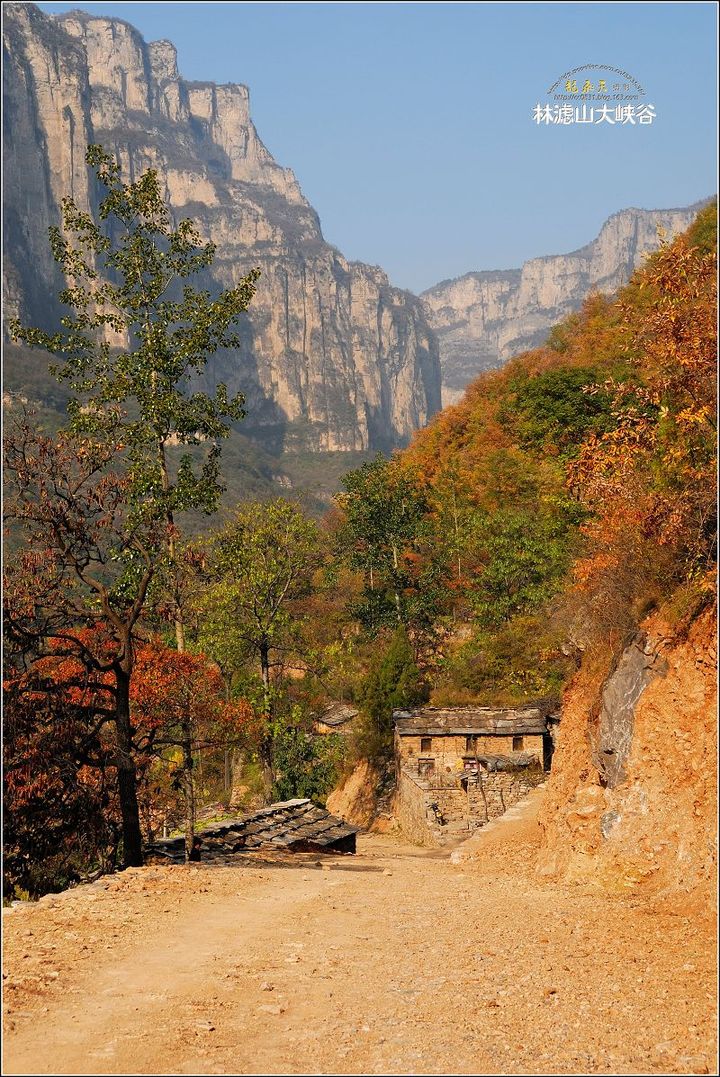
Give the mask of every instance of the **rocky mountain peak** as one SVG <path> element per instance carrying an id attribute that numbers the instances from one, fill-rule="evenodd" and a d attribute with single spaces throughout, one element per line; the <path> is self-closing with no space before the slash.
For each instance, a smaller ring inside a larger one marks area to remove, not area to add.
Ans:
<path id="1" fill-rule="evenodd" d="M 177 66 L 177 51 L 171 42 L 165 39 L 148 43 L 148 49 L 153 77 L 158 85 L 166 81 L 177 81 L 179 77 Z"/>
<path id="2" fill-rule="evenodd" d="M 70 193 L 82 208 L 93 209 L 94 187 L 83 157 L 88 142 L 98 142 L 115 154 L 127 179 L 156 168 L 175 217 L 190 217 L 218 250 L 208 287 L 231 287 L 256 264 L 262 272 L 257 295 L 242 326 L 240 351 L 217 355 L 207 369 L 209 383 L 223 381 L 246 396 L 249 416 L 244 428 L 275 445 L 296 444 L 319 450 L 387 449 L 403 443 L 441 406 L 437 344 L 418 298 L 393 287 L 380 269 L 349 262 L 323 239 L 318 216 L 306 200 L 292 171 L 278 164 L 261 141 L 251 118 L 249 92 L 245 85 L 185 81 L 178 72 L 176 50 L 168 40 L 146 43 L 136 29 L 122 20 L 76 11 L 53 18 L 30 4 L 14 4 L 5 12 L 5 310 L 35 324 L 56 324 L 60 312 L 54 300 L 61 284 L 47 244 L 47 226 L 58 223 L 60 199 Z"/>
<path id="3" fill-rule="evenodd" d="M 439 339 L 444 403 L 451 403 L 460 397 L 466 385 L 484 370 L 499 366 L 514 356 L 541 344 L 552 326 L 577 309 L 591 292 L 611 294 L 626 283 L 648 254 L 658 249 L 662 240 L 687 229 L 704 202 L 684 208 L 661 210 L 628 208 L 612 215 L 603 225 L 596 239 L 570 254 L 538 257 L 527 261 L 520 269 L 473 272 L 442 282 L 423 293 L 427 316 Z"/>

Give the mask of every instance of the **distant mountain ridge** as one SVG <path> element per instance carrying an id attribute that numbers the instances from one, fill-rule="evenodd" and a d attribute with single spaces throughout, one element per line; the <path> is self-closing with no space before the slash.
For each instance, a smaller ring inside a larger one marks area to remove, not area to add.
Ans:
<path id="1" fill-rule="evenodd" d="M 349 261 L 323 239 L 317 214 L 304 197 L 292 171 L 278 165 L 259 138 L 251 118 L 247 87 L 187 81 L 178 74 L 176 50 L 168 40 L 147 43 L 127 21 L 75 12 L 49 17 L 32 4 L 4 5 L 5 310 L 31 324 L 56 325 L 60 312 L 55 298 L 62 284 L 47 243 L 47 227 L 59 222 L 60 198 L 71 194 L 82 209 L 93 210 L 98 196 L 84 159 L 87 143 L 99 142 L 119 159 L 125 178 L 134 178 L 151 166 L 157 170 L 175 218 L 191 217 L 218 249 L 207 288 L 230 287 L 255 264 L 263 270 L 256 297 L 243 323 L 241 351 L 219 355 L 208 367 L 207 378 L 246 394 L 249 415 L 242 428 L 254 431 L 264 443 L 322 450 L 362 452 L 401 445 L 441 407 L 438 347 L 418 297 L 392 286 L 380 268 Z"/>
<path id="2" fill-rule="evenodd" d="M 472 272 L 440 283 L 422 293 L 428 320 L 438 336 L 440 350 L 444 405 L 458 400 L 466 386 L 483 370 L 501 366 L 508 359 L 542 343 L 552 326 L 579 308 L 590 292 L 615 293 L 643 262 L 645 254 L 658 249 L 663 233 L 668 239 L 686 229 L 708 199 L 685 208 L 660 210 L 625 209 L 609 217 L 594 240 L 569 254 L 543 256 L 526 261 L 520 269 Z"/>

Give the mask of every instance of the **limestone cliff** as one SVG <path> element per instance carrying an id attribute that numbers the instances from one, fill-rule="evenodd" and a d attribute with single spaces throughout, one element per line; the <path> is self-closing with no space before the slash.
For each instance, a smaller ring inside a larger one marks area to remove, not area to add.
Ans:
<path id="1" fill-rule="evenodd" d="M 642 264 L 645 254 L 657 249 L 662 235 L 668 239 L 688 227 L 704 202 L 682 209 L 658 210 L 625 209 L 609 218 L 594 241 L 570 254 L 535 258 L 516 270 L 475 272 L 440 283 L 422 294 L 428 317 L 439 338 L 444 404 L 453 403 L 467 386 L 481 371 L 502 365 L 506 360 L 542 343 L 552 326 L 580 307 L 586 296 L 593 292 L 612 294 L 630 279 L 632 272 Z"/>
<path id="2" fill-rule="evenodd" d="M 680 633 L 652 616 L 605 676 L 589 668 L 580 671 L 566 693 L 552 769 L 540 817 L 544 832 L 539 871 L 544 875 L 589 883 L 620 893 L 632 890 L 654 894 L 681 890 L 703 895 L 714 888 L 716 869 L 717 758 L 716 627 L 714 610 L 707 610 Z"/>
<path id="3" fill-rule="evenodd" d="M 96 194 L 83 157 L 88 142 L 98 142 L 117 156 L 128 179 L 151 167 L 157 169 L 175 217 L 192 217 L 205 237 L 218 246 L 211 286 L 231 286 L 255 264 L 263 271 L 256 298 L 243 326 L 241 351 L 217 356 L 206 377 L 247 395 L 249 420 L 268 439 L 326 450 L 362 450 L 400 445 L 441 406 L 438 349 L 417 297 L 392 287 L 381 269 L 349 261 L 324 241 L 317 215 L 304 197 L 292 172 L 278 165 L 262 143 L 250 117 L 247 87 L 185 81 L 178 74 L 175 49 L 169 41 L 147 43 L 127 22 L 75 12 L 51 18 L 30 4 L 13 4 L 5 8 L 5 299 L 7 312 L 32 323 L 50 325 L 58 318 L 53 298 L 60 284 L 47 244 L 47 226 L 58 221 L 60 199 L 69 193 L 82 208 L 92 208 Z"/>

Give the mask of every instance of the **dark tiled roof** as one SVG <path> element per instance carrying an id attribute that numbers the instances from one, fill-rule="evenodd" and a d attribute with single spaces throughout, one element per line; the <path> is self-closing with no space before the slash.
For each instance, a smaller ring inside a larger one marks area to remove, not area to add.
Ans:
<path id="1" fill-rule="evenodd" d="M 354 851 L 353 838 L 359 830 L 306 799 L 296 799 L 277 803 L 248 815 L 211 824 L 200 832 L 202 860 L 215 856 L 267 847 L 292 851 L 296 849 L 341 850 Z M 184 837 L 160 840 L 148 848 L 149 853 L 179 860 L 184 858 Z"/>
<path id="2" fill-rule="evenodd" d="M 358 709 L 339 701 L 331 704 L 317 717 L 317 721 L 331 727 L 341 726 L 353 720 L 358 714 Z"/>
<path id="3" fill-rule="evenodd" d="M 504 708 L 472 707 L 440 708 L 427 706 L 411 710 L 394 710 L 393 717 L 396 731 L 400 735 L 485 735 L 490 736 L 539 735 L 547 732 L 549 715 L 557 713 L 558 708 L 547 700 L 537 704 L 514 709 Z"/>

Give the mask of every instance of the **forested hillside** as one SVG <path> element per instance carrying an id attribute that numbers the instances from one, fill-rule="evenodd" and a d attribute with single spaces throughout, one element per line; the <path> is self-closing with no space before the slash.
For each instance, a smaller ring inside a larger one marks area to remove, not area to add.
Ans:
<path id="1" fill-rule="evenodd" d="M 545 345 L 476 380 L 459 405 L 445 409 L 396 462 L 428 500 L 452 569 L 455 617 L 472 625 L 472 636 L 464 645 L 450 647 L 436 693 L 446 698 L 521 697 L 559 689 L 580 655 L 589 648 L 613 651 L 649 610 L 670 603 L 685 613 L 712 596 L 710 571 L 714 558 L 715 312 L 716 207 L 704 208 L 688 232 L 653 256 L 614 300 L 591 296 L 580 312 L 554 328 Z"/>

